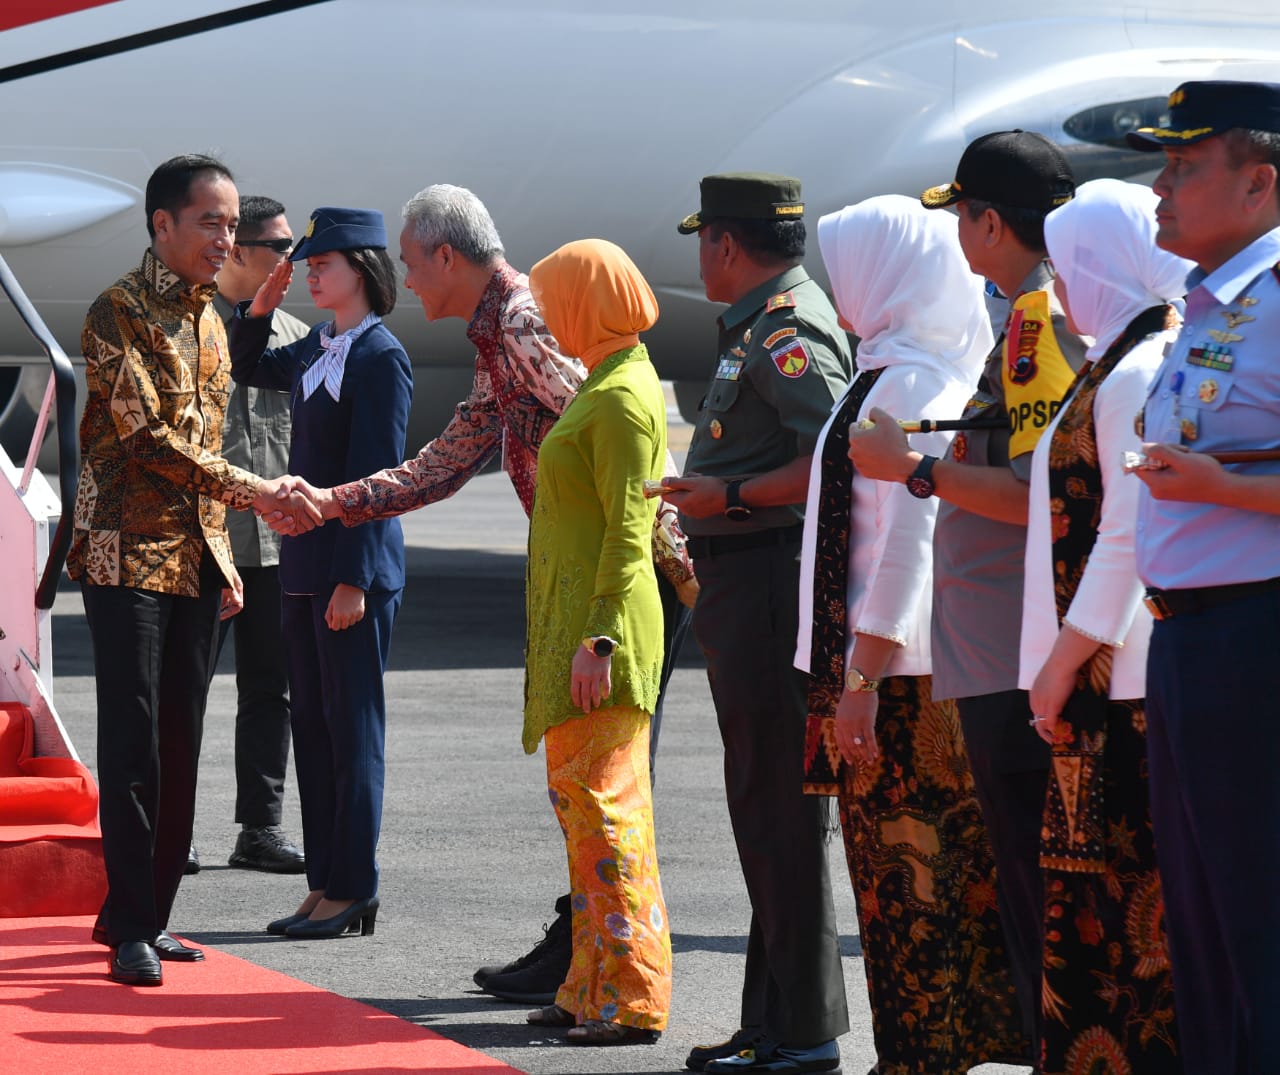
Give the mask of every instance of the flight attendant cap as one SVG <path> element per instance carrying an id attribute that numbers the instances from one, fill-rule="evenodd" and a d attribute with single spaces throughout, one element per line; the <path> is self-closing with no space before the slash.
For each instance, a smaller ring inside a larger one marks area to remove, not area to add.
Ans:
<path id="1" fill-rule="evenodd" d="M 296 261 L 328 252 L 364 248 L 386 249 L 387 237 L 382 213 L 375 210 L 328 207 L 320 207 L 312 213 L 306 231 L 289 256 L 289 261 Z"/>

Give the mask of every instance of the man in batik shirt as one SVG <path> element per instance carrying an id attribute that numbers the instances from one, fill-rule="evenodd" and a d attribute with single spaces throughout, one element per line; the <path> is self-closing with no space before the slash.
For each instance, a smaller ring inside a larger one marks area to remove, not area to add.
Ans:
<path id="1" fill-rule="evenodd" d="M 81 584 L 95 662 L 101 826 L 108 893 L 92 936 L 112 948 L 108 976 L 125 984 L 158 986 L 162 981 L 160 960 L 196 961 L 204 956 L 165 932 L 190 845 L 203 718 L 220 609 L 230 616 L 243 599 L 225 528 L 225 508 L 295 510 L 275 497 L 277 486 L 226 462 L 220 454 L 230 370 L 224 325 L 212 305 L 214 282 L 235 238 L 239 197 L 229 170 L 213 158 L 184 155 L 157 167 L 144 195 L 151 243 L 140 265 L 106 290 L 90 307 L 83 330 L 87 396 L 80 428 L 81 466 L 68 573 Z"/>

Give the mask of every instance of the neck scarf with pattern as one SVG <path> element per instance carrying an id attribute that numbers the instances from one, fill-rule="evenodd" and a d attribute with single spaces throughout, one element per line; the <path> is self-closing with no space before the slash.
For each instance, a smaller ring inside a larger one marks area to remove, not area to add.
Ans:
<path id="1" fill-rule="evenodd" d="M 810 794 L 837 795 L 842 759 L 835 744 L 834 714 L 844 688 L 851 505 L 854 467 L 848 455 L 848 434 L 875 382 L 884 370 L 880 369 L 860 371 L 841 402 L 821 446 L 820 485 L 817 507 L 813 584 L 813 615 L 806 729 L 804 787 Z"/>
<path id="2" fill-rule="evenodd" d="M 1049 443 L 1048 475 L 1056 613 L 1060 628 L 1075 596 L 1098 535 L 1104 491 L 1094 421 L 1094 403 L 1099 386 L 1124 357 L 1146 337 L 1176 325 L 1178 317 L 1171 306 L 1159 304 L 1140 313 L 1096 362 L 1085 364 L 1065 398 L 1067 402 Z M 1041 844 L 1041 867 L 1070 872 L 1105 873 L 1103 814 L 1103 749 L 1114 646 L 1102 645 L 1078 672 L 1076 689 L 1061 713 L 1054 744 Z"/>
<path id="3" fill-rule="evenodd" d="M 335 337 L 330 335 L 330 329 L 337 326 L 331 321 L 321 332 L 320 340 L 321 354 L 304 370 L 301 382 L 303 399 L 309 399 L 322 382 L 328 393 L 335 402 L 339 401 L 346 359 L 350 348 L 357 338 L 370 328 L 379 323 L 381 319 L 376 313 L 370 312 L 359 324 Z"/>

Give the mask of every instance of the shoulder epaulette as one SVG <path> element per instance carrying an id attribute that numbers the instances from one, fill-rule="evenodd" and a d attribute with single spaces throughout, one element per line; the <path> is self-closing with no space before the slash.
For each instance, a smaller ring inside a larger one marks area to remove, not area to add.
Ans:
<path id="1" fill-rule="evenodd" d="M 769 298 L 765 305 L 765 313 L 772 313 L 782 309 L 792 308 L 796 308 L 796 302 L 792 291 L 785 291 Z"/>

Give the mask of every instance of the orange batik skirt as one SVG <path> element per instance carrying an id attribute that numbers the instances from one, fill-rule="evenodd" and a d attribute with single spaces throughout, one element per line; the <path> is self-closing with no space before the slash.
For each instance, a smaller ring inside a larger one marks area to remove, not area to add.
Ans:
<path id="1" fill-rule="evenodd" d="M 545 735 L 549 795 L 566 839 L 572 899 L 573 955 L 569 971 L 555 1002 L 582 1021 L 594 1019 L 654 1030 L 666 1029 L 669 1014 L 672 964 L 670 938 L 657 861 L 649 768 L 649 714 L 635 707 L 613 707 L 551 727 Z"/>

